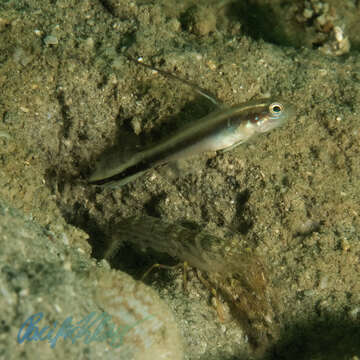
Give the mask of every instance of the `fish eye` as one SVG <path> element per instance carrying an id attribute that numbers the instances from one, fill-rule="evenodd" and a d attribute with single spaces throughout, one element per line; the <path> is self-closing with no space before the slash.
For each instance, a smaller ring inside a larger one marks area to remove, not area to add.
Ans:
<path id="1" fill-rule="evenodd" d="M 270 103 L 269 110 L 272 115 L 280 115 L 282 113 L 283 109 L 283 105 L 280 103 L 272 103 L 271 105 Z"/>

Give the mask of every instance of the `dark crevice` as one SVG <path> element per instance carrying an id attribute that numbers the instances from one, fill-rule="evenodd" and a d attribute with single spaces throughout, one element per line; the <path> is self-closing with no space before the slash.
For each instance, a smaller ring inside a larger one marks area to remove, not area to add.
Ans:
<path id="1" fill-rule="evenodd" d="M 113 8 L 110 3 L 106 0 L 99 0 L 99 1 L 107 12 L 111 14 L 112 16 L 116 16 Z"/>
<path id="2" fill-rule="evenodd" d="M 232 222 L 232 225 L 240 234 L 245 235 L 249 232 L 253 225 L 253 224 L 252 220 L 250 220 L 252 217 L 248 210 L 247 205 L 246 205 L 250 197 L 250 192 L 246 189 L 238 194 L 237 196 L 236 203 L 236 214 Z"/>
<path id="3" fill-rule="evenodd" d="M 276 13 L 272 5 L 265 4 L 262 2 L 254 0 L 246 0 L 242 1 L 234 1 L 228 8 L 227 16 L 234 21 L 239 21 L 242 25 L 242 29 L 245 34 L 256 40 L 262 39 L 267 42 L 273 43 L 278 45 L 291 46 L 293 45 L 291 39 L 289 39 L 283 26 L 283 17 L 286 10 Z M 285 1 L 284 6 L 287 4 Z"/>
<path id="4" fill-rule="evenodd" d="M 57 99 L 59 103 L 61 109 L 61 113 L 63 121 L 63 129 L 61 138 L 62 137 L 63 137 L 67 139 L 69 137 L 70 129 L 72 124 L 72 120 L 70 114 L 70 110 L 68 105 L 66 105 L 65 99 L 65 95 L 63 90 L 60 90 L 57 95 Z"/>

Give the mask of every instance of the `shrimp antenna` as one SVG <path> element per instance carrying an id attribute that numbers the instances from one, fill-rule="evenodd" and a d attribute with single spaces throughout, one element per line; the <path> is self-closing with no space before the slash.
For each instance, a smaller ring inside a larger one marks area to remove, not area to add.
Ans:
<path id="1" fill-rule="evenodd" d="M 156 71 L 162 75 L 171 79 L 177 80 L 178 81 L 191 87 L 195 92 L 204 97 L 217 106 L 221 106 L 222 104 L 215 96 L 206 90 L 198 86 L 187 80 L 178 77 L 168 72 L 144 63 L 127 55 L 126 56 L 129 60 L 134 62 L 137 64 L 152 70 Z"/>

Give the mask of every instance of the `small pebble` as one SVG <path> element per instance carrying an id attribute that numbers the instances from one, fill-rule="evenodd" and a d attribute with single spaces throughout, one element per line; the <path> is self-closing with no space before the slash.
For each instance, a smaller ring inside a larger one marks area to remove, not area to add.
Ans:
<path id="1" fill-rule="evenodd" d="M 348 314 L 349 314 L 350 318 L 353 320 L 357 320 L 360 315 L 360 307 L 358 306 L 350 310 Z"/>
<path id="2" fill-rule="evenodd" d="M 55 36 L 53 35 L 49 35 L 45 37 L 44 40 L 43 39 L 45 45 L 48 46 L 53 45 L 57 45 L 58 43 L 58 38 Z"/>
<path id="3" fill-rule="evenodd" d="M 0 129 L 0 138 L 12 139 L 11 138 L 11 137 L 9 133 L 5 131 L 1 131 Z"/>
<path id="4" fill-rule="evenodd" d="M 304 9 L 303 14 L 304 18 L 306 19 L 310 19 L 313 15 L 313 11 L 310 9 Z"/>
<path id="5" fill-rule="evenodd" d="M 94 47 L 94 43 L 95 43 L 93 38 L 89 37 L 85 40 L 85 47 L 90 50 L 91 49 Z"/>
<path id="6" fill-rule="evenodd" d="M 319 288 L 322 290 L 326 289 L 328 286 L 329 280 L 328 276 L 324 275 L 323 274 L 320 278 L 319 284 Z"/>

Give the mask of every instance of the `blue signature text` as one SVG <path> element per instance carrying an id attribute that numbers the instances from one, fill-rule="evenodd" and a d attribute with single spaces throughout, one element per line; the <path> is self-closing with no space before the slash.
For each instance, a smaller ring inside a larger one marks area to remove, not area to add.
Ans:
<path id="1" fill-rule="evenodd" d="M 117 326 L 111 322 L 111 316 L 105 312 L 96 315 L 96 312 L 92 312 L 81 320 L 73 324 L 73 320 L 72 316 L 67 317 L 58 328 L 58 324 L 56 320 L 52 326 L 45 326 L 41 328 L 37 325 L 43 319 L 43 313 L 39 312 L 29 317 L 21 326 L 17 335 L 17 340 L 20 345 L 26 341 L 48 341 L 51 348 L 54 348 L 59 338 L 70 339 L 73 344 L 78 340 L 82 338 L 85 344 L 89 344 L 94 341 L 101 342 L 106 340 L 111 347 L 118 348 L 123 344 L 124 336 L 136 326 L 147 319 L 151 317 L 151 315 L 136 322 L 130 325 Z"/>

